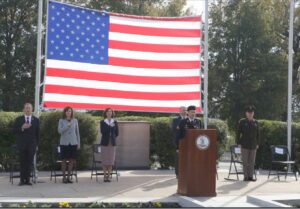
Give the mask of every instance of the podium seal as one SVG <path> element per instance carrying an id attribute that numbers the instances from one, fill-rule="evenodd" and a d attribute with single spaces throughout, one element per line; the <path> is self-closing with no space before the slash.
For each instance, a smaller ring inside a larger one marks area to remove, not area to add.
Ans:
<path id="1" fill-rule="evenodd" d="M 198 136 L 195 142 L 196 142 L 196 144 L 197 148 L 201 150 L 205 150 L 209 147 L 210 143 L 210 139 L 205 135 L 202 135 Z"/>

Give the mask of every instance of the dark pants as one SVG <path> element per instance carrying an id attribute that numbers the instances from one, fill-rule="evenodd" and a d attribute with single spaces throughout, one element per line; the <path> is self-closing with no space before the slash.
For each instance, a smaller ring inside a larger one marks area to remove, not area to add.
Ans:
<path id="1" fill-rule="evenodd" d="M 35 154 L 35 146 L 33 146 L 30 144 L 24 144 L 23 146 L 19 148 L 20 167 L 20 182 L 24 183 L 29 182 L 30 182 L 31 171 L 32 169 L 34 156 Z"/>
<path id="2" fill-rule="evenodd" d="M 244 178 L 246 179 L 253 178 L 255 162 L 256 154 L 256 149 L 248 149 L 242 148 L 241 150 L 243 165 Z"/>
<path id="3" fill-rule="evenodd" d="M 178 176 L 178 171 L 179 157 L 179 153 L 175 151 L 175 163 L 174 168 L 175 166 L 175 172 L 177 178 Z"/>

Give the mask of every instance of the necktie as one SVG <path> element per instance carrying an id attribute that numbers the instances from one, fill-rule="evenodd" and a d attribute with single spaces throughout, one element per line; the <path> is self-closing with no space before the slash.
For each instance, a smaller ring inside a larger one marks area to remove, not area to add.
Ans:
<path id="1" fill-rule="evenodd" d="M 26 117 L 26 123 L 29 123 L 29 117 Z"/>

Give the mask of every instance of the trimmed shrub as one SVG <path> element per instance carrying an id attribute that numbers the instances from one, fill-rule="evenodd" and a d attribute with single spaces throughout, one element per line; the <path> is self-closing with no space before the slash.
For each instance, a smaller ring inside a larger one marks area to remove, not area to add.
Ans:
<path id="1" fill-rule="evenodd" d="M 0 170 L 7 170 L 8 166 L 9 152 L 10 154 L 10 148 L 16 141 L 16 139 L 12 131 L 13 124 L 17 116 L 21 115 L 21 113 L 9 112 L 0 112 Z"/>
<path id="2" fill-rule="evenodd" d="M 271 153 L 270 146 L 273 145 L 287 145 L 287 126 L 286 122 L 275 121 L 265 120 L 259 120 L 260 134 L 260 147 L 257 152 L 256 163 L 256 167 L 261 168 L 267 169 L 270 167 L 271 157 Z M 292 126 L 292 151 L 294 151 L 294 145 L 296 144 L 300 144 L 299 135 L 300 137 L 300 123 L 293 123 Z M 295 157 L 294 152 L 292 152 L 292 160 Z"/>
<path id="3" fill-rule="evenodd" d="M 216 129 L 217 131 L 217 160 L 219 160 L 226 150 L 226 149 L 228 146 L 230 134 L 229 133 L 229 128 L 226 122 L 223 121 L 218 119 L 209 119 L 208 128 L 209 129 Z"/>
<path id="4" fill-rule="evenodd" d="M 175 161 L 174 162 L 175 156 L 175 148 L 172 142 L 173 136 L 173 134 L 171 128 L 171 118 L 167 117 L 159 117 L 161 118 L 156 118 L 151 120 L 150 133 L 150 154 L 152 164 L 156 162 L 156 161 L 159 162 L 161 168 L 165 168 L 174 167 Z"/>

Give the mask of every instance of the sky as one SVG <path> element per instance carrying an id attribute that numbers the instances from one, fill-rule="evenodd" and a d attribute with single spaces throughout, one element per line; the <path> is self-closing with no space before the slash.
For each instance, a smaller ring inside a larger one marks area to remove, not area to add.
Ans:
<path id="1" fill-rule="evenodd" d="M 187 2 L 187 6 L 192 8 L 192 11 L 194 11 L 196 15 L 201 15 L 201 13 L 204 17 L 205 11 L 204 12 L 205 8 L 205 0 L 186 0 Z"/>

